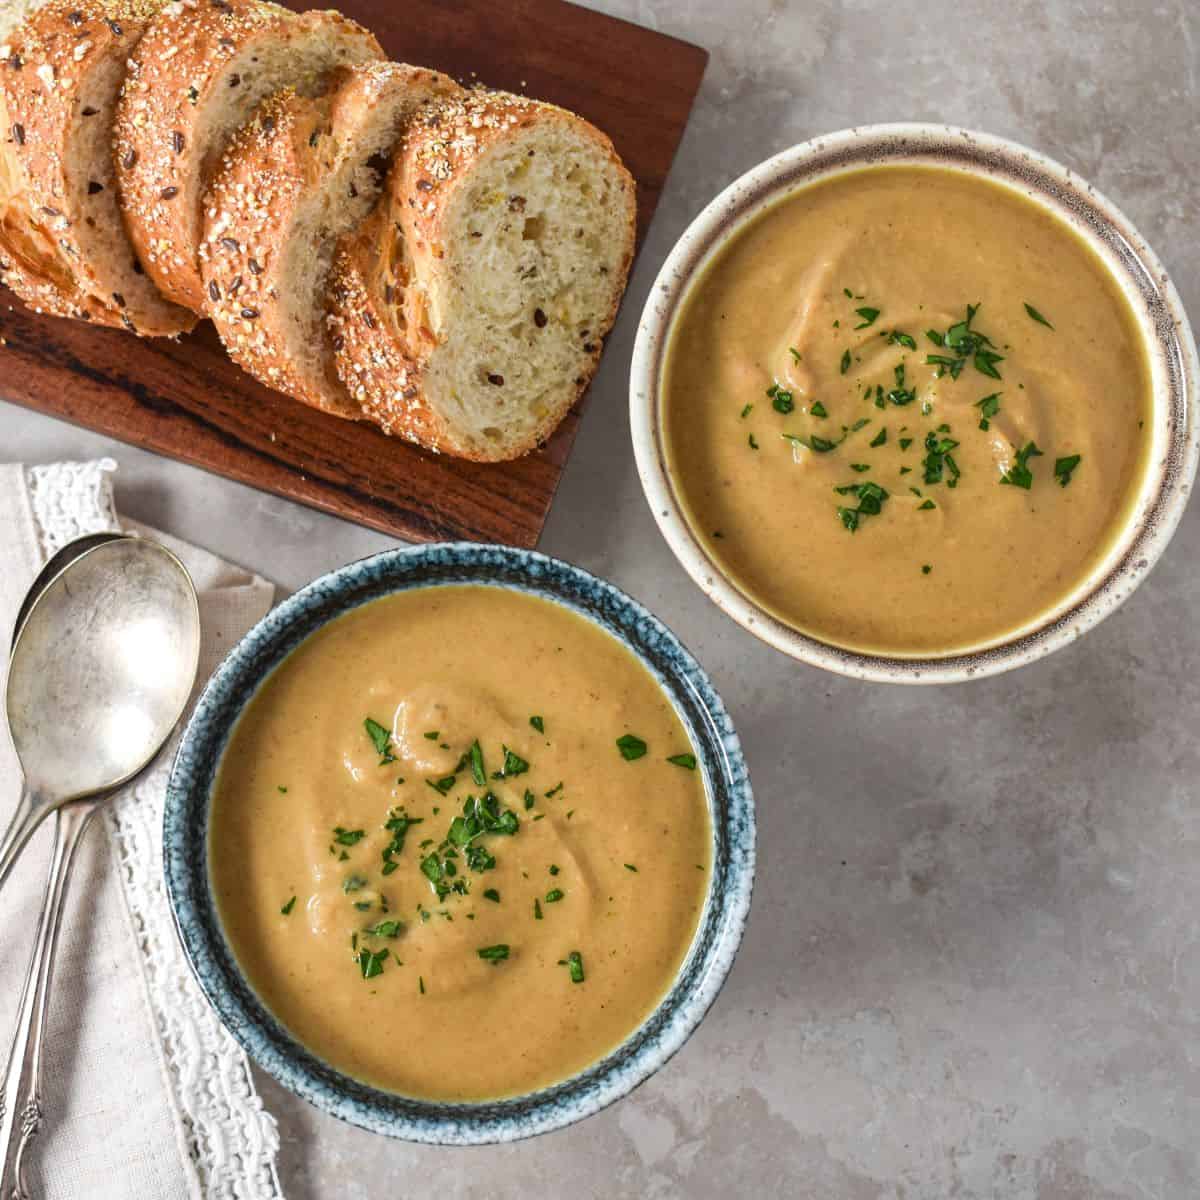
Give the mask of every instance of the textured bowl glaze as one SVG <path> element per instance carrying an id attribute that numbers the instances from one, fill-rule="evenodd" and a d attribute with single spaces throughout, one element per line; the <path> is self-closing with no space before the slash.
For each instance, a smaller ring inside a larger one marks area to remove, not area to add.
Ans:
<path id="1" fill-rule="evenodd" d="M 1155 254 L 1116 206 L 1068 169 L 1034 151 L 1000 138 L 946 126 L 898 124 L 860 127 L 827 135 L 788 149 L 745 173 L 706 207 L 680 238 L 657 278 L 640 320 L 631 373 L 631 430 L 639 473 L 650 507 L 670 547 L 696 583 L 723 610 L 755 636 L 801 661 L 852 677 L 883 682 L 946 683 L 995 674 L 1030 663 L 1074 641 L 1116 609 L 1132 593 L 1165 549 L 1185 509 L 1197 468 L 1198 437 L 1195 407 L 1200 370 L 1194 339 L 1179 296 Z M 1129 302 L 1146 346 L 1154 390 L 1152 441 L 1144 484 L 1108 555 L 1062 602 L 1001 641 L 971 651 L 936 657 L 887 657 L 839 648 L 793 628 L 762 607 L 726 574 L 691 530 L 665 453 L 660 396 L 672 330 L 694 284 L 731 239 L 769 207 L 810 183 L 873 165 L 934 165 L 981 176 L 1008 186 L 1065 221 L 1101 257 Z"/>
<path id="2" fill-rule="evenodd" d="M 287 1088 L 322 1109 L 365 1129 L 415 1141 L 461 1145 L 515 1140 L 574 1123 L 626 1094 L 662 1065 L 683 1045 L 712 1003 L 732 965 L 750 906 L 755 857 L 755 823 L 752 793 L 739 742 L 723 705 L 700 666 L 661 622 L 618 589 L 573 566 L 531 551 L 462 543 L 390 551 L 324 575 L 282 603 L 247 634 L 210 680 L 185 731 L 168 787 L 164 825 L 165 874 L 176 924 L 196 978 L 227 1028 L 259 1065 Z M 237 720 L 266 677 L 300 643 L 331 620 L 360 605 L 403 590 L 452 584 L 482 584 L 527 592 L 572 609 L 618 639 L 649 669 L 671 700 L 690 737 L 703 774 L 713 827 L 713 872 L 697 932 L 673 986 L 651 1016 L 617 1049 L 582 1073 L 529 1095 L 483 1103 L 429 1102 L 380 1090 L 341 1074 L 305 1048 L 273 1017 L 247 982 L 224 935 L 212 893 L 207 860 L 210 796 L 220 760 Z"/>

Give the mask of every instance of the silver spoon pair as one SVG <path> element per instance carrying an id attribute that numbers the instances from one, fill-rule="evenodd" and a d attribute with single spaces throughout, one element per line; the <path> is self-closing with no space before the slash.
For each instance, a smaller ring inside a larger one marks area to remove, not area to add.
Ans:
<path id="1" fill-rule="evenodd" d="M 180 719 L 196 677 L 201 631 L 196 593 L 187 572 L 175 556 L 153 541 L 116 534 L 98 534 L 72 542 L 50 560 L 34 582 L 19 611 L 12 642 L 6 702 L 10 735 L 23 771 L 24 787 L 14 818 L 0 841 L 0 887 L 41 820 L 56 815 L 54 847 L 33 952 L 18 1012 L 18 1026 L 0 1094 L 0 1198 L 25 1200 L 24 1157 L 41 1124 L 40 1068 L 51 973 L 68 879 L 76 846 L 99 805 L 138 774 L 155 758 Z"/>

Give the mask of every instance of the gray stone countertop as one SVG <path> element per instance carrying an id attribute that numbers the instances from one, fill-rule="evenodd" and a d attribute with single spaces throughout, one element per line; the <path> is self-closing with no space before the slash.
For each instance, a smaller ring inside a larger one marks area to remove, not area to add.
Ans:
<path id="1" fill-rule="evenodd" d="M 734 972 L 704 1025 L 669 1066 L 625 1101 L 577 1127 L 519 1145 L 465 1151 L 404 1146 L 348 1128 L 260 1080 L 283 1137 L 281 1172 L 291 1200 L 411 1196 L 596 1198 L 789 1196 L 822 1200 L 1191 1198 L 1200 1195 L 1200 713 L 1200 513 L 1189 513 L 1164 561 L 1126 607 L 1080 643 L 1018 674 L 950 689 L 883 688 L 846 681 L 795 664 L 744 634 L 698 593 L 665 547 L 642 497 L 627 436 L 626 379 L 637 315 L 658 265 L 691 216 L 736 174 L 788 144 L 855 123 L 907 119 L 952 122 L 1016 138 L 1074 167 L 1120 204 L 1161 254 L 1193 314 L 1200 308 L 1200 9 L 1193 0 L 806 0 L 606 0 L 605 9 L 710 47 L 712 64 L 593 394 L 541 547 L 613 580 L 662 615 L 710 671 L 741 732 L 757 792 L 761 845 L 754 913 Z M 252 567 L 292 590 L 320 572 L 389 545 L 388 538 L 0 403 L 0 446 L 7 461 L 114 455 L 121 510 Z"/>

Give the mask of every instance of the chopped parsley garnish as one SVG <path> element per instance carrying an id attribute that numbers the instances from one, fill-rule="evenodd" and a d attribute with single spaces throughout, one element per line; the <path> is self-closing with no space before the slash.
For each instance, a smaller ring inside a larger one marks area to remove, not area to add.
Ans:
<path id="1" fill-rule="evenodd" d="M 462 815 L 453 818 L 446 837 L 436 848 L 421 860 L 420 867 L 440 901 L 452 894 L 467 895 L 470 886 L 459 874 L 459 861 L 463 861 L 469 870 L 479 873 L 493 869 L 497 860 L 479 840 L 483 835 L 512 836 L 519 830 L 519 819 L 512 809 L 501 809 L 499 799 L 489 790 L 482 797 L 468 796 L 464 801 Z"/>
<path id="2" fill-rule="evenodd" d="M 802 361 L 802 354 L 794 347 L 789 347 L 789 352 L 795 362 L 798 363 Z"/>
<path id="3" fill-rule="evenodd" d="M 845 375 L 851 366 L 852 358 L 851 351 L 847 348 L 842 355 L 840 366 L 840 374 Z"/>
<path id="4" fill-rule="evenodd" d="M 388 818 L 383 828 L 392 835 L 390 842 L 382 849 L 383 864 L 382 871 L 384 875 L 391 874 L 399 865 L 393 861 L 393 856 L 402 852 L 409 827 L 422 822 L 424 818 L 412 818 L 407 815 L 404 808 L 389 810 Z"/>
<path id="5" fill-rule="evenodd" d="M 1008 471 L 1002 474 L 999 482 L 1003 485 L 1010 485 L 1028 490 L 1032 487 L 1033 475 L 1027 464 L 1030 458 L 1042 456 L 1043 452 L 1031 441 L 1021 449 L 1017 450 L 1014 464 Z"/>
<path id="6" fill-rule="evenodd" d="M 861 323 L 854 327 L 856 330 L 866 328 L 872 325 L 876 320 L 880 314 L 881 310 L 871 307 L 863 307 L 855 309 L 855 313 L 861 318 Z"/>
<path id="7" fill-rule="evenodd" d="M 800 445 L 818 453 L 826 453 L 835 449 L 845 441 L 850 434 L 856 432 L 869 423 L 869 418 L 860 418 L 848 427 L 843 425 L 841 437 L 835 440 L 826 439 L 814 434 L 808 437 L 794 434 L 784 433 L 779 436 L 793 445 Z"/>
<path id="8" fill-rule="evenodd" d="M 433 731 L 428 731 L 423 734 L 423 737 L 428 740 L 437 741 L 440 735 L 440 731 L 435 730 Z"/>
<path id="9" fill-rule="evenodd" d="M 376 925 L 365 928 L 362 933 L 369 936 L 393 939 L 398 938 L 405 928 L 403 922 L 393 919 L 378 922 Z"/>
<path id="10" fill-rule="evenodd" d="M 673 756 L 669 756 L 666 761 L 671 764 L 690 770 L 695 770 L 697 761 L 694 755 L 690 753 L 682 753 Z"/>
<path id="11" fill-rule="evenodd" d="M 526 811 L 532 810 L 536 802 L 536 798 L 532 790 L 526 789 L 523 797 L 524 807 Z"/>
<path id="12" fill-rule="evenodd" d="M 457 780 L 457 775 L 450 775 L 437 780 L 426 780 L 427 784 L 436 791 L 443 795 L 447 795 L 455 787 Z"/>
<path id="13" fill-rule="evenodd" d="M 823 419 L 828 417 L 828 413 L 824 406 L 820 401 L 815 401 L 810 407 L 810 414 L 814 417 Z"/>
<path id="14" fill-rule="evenodd" d="M 932 570 L 932 566 L 929 564 L 924 564 L 922 567 L 922 574 L 926 575 L 930 574 Z"/>
<path id="15" fill-rule="evenodd" d="M 1029 317 L 1036 322 L 1052 330 L 1055 328 L 1048 319 L 1029 303 L 1025 301 L 1024 306 L 1025 310 Z"/>
<path id="16" fill-rule="evenodd" d="M 539 920 L 543 920 L 543 915 L 540 900 L 535 897 L 534 904 L 534 919 Z"/>
<path id="17" fill-rule="evenodd" d="M 570 978 L 572 983 L 576 984 L 583 983 L 585 979 L 583 960 L 579 951 L 571 951 L 565 960 L 559 960 L 558 965 L 565 965 L 568 969 Z"/>
<path id="18" fill-rule="evenodd" d="M 561 780 L 559 783 L 544 793 L 546 799 L 552 798 L 557 794 L 562 791 L 564 785 Z"/>
<path id="19" fill-rule="evenodd" d="M 503 744 L 504 761 L 500 771 L 493 773 L 493 778 L 500 779 L 516 776 L 529 771 L 529 763 Z"/>
<path id="20" fill-rule="evenodd" d="M 907 406 L 915 401 L 917 396 L 915 389 L 905 387 L 906 370 L 904 363 L 895 365 L 894 371 L 895 387 L 886 392 L 886 401 L 897 407 Z M 877 387 L 876 407 L 882 408 L 882 389 Z"/>
<path id="21" fill-rule="evenodd" d="M 364 727 L 373 744 L 376 751 L 380 756 L 380 765 L 385 765 L 396 760 L 391 748 L 391 733 L 389 729 L 369 717 L 364 720 Z"/>
<path id="22" fill-rule="evenodd" d="M 548 873 L 552 876 L 557 876 L 560 872 L 560 868 L 555 864 L 551 864 L 548 869 Z"/>
<path id="23" fill-rule="evenodd" d="M 773 383 L 766 391 L 766 395 L 772 399 L 773 408 L 778 412 L 785 415 L 791 413 L 794 409 L 794 400 L 793 393 L 780 387 L 777 383 Z"/>
<path id="24" fill-rule="evenodd" d="M 839 442 L 822 438 L 816 435 L 806 438 L 802 436 L 784 433 L 779 436 L 795 445 L 800 445 L 818 453 L 826 453 L 836 448 Z"/>
<path id="25" fill-rule="evenodd" d="M 297 896 L 293 895 L 286 904 L 281 907 L 281 914 L 285 916 L 290 915 L 294 908 L 297 901 Z"/>
<path id="26" fill-rule="evenodd" d="M 530 716 L 529 723 L 534 729 L 540 733 L 544 733 L 544 721 L 541 715 Z"/>
<path id="27" fill-rule="evenodd" d="M 899 331 L 892 331 L 889 336 L 889 343 L 894 344 L 898 343 L 910 350 L 916 350 L 917 346 L 914 338 L 909 334 Z"/>
<path id="28" fill-rule="evenodd" d="M 487 777 L 480 742 L 476 739 L 472 744 L 467 755 L 473 778 L 477 786 L 485 786 Z"/>
<path id="29" fill-rule="evenodd" d="M 499 891 L 494 888 L 488 888 L 483 893 L 484 898 L 495 903 L 499 903 L 501 899 Z"/>
<path id="30" fill-rule="evenodd" d="M 1081 455 L 1077 454 L 1064 457 L 1056 458 L 1054 466 L 1054 475 L 1060 484 L 1064 488 L 1071 482 L 1072 474 L 1081 461 Z"/>
<path id="31" fill-rule="evenodd" d="M 357 959 L 363 979 L 369 979 L 382 974 L 384 961 L 388 958 L 390 951 L 386 947 L 374 952 L 365 947 L 359 951 Z"/>
<path id="32" fill-rule="evenodd" d="M 625 869 L 631 872 L 636 873 L 638 872 L 638 868 L 634 865 L 629 863 L 624 864 Z"/>
<path id="33" fill-rule="evenodd" d="M 990 419 L 996 416 L 1000 409 L 999 400 L 1002 393 L 993 393 L 976 402 L 975 405 L 980 411 L 981 418 L 979 422 L 979 428 L 985 432 L 990 428 Z"/>
<path id="34" fill-rule="evenodd" d="M 850 463 L 850 469 L 857 473 L 865 473 L 871 469 L 870 464 L 860 463 Z"/>
<path id="35" fill-rule="evenodd" d="M 882 427 L 873 440 L 868 444 L 872 448 L 876 448 L 885 445 L 887 441 L 887 429 Z"/>
<path id="36" fill-rule="evenodd" d="M 282 794 L 287 794 L 288 788 L 282 785 L 278 785 L 277 790 Z"/>
<path id="37" fill-rule="evenodd" d="M 554 888 L 547 892 L 544 898 L 546 903 L 555 903 L 562 900 L 565 894 L 563 890 L 558 888 Z"/>
<path id="38" fill-rule="evenodd" d="M 334 843 L 345 846 L 355 846 L 365 835 L 365 831 L 361 829 L 355 830 L 348 830 L 340 826 L 334 828 Z"/>
<path id="39" fill-rule="evenodd" d="M 840 505 L 837 509 L 837 516 L 847 530 L 852 533 L 856 532 L 863 517 L 877 515 L 881 512 L 883 503 L 889 498 L 889 493 L 877 484 L 869 481 L 863 483 L 848 485 L 834 489 L 841 495 L 854 495 L 860 501 L 856 509 Z"/>
<path id="40" fill-rule="evenodd" d="M 644 740 L 634 734 L 626 734 L 616 740 L 616 744 L 623 758 L 629 762 L 643 757 L 647 751 L 647 745 Z"/>
<path id="41" fill-rule="evenodd" d="M 984 334 L 973 327 L 973 321 L 980 308 L 979 304 L 967 306 L 965 320 L 955 323 L 943 335 L 934 330 L 927 331 L 926 336 L 939 348 L 950 351 L 950 354 L 928 354 L 925 363 L 938 367 L 936 374 L 940 377 L 948 373 L 952 379 L 957 379 L 968 360 L 972 361 L 977 371 L 992 378 L 1001 379 L 1000 373 L 995 366 L 1005 359 L 993 350 L 994 343 Z"/>
<path id="42" fill-rule="evenodd" d="M 941 483 L 945 479 L 948 487 L 956 487 L 960 472 L 951 452 L 960 444 L 950 437 L 939 437 L 936 432 L 931 431 L 926 436 L 924 444 L 927 453 L 922 463 L 924 470 L 924 483 L 929 484 Z M 944 478 L 948 473 L 949 479 Z"/>
<path id="43" fill-rule="evenodd" d="M 368 880 L 363 876 L 356 874 L 352 874 L 343 881 L 343 893 L 348 894 L 358 891 L 367 886 Z"/>
<path id="44" fill-rule="evenodd" d="M 508 944 L 498 944 L 477 949 L 477 954 L 480 959 L 494 964 L 506 960 L 510 957 L 510 948 Z"/>
<path id="45" fill-rule="evenodd" d="M 419 976 L 419 994 L 424 995 L 426 990 L 424 983 L 423 976 Z"/>
<path id="46" fill-rule="evenodd" d="M 741 411 L 740 416 L 741 419 L 745 419 L 753 409 L 754 405 L 751 403 L 747 403 Z"/>
<path id="47" fill-rule="evenodd" d="M 753 433 L 748 435 L 748 447 L 756 451 L 759 449 L 759 445 Z"/>
<path id="48" fill-rule="evenodd" d="M 907 450 L 914 440 L 910 437 L 903 437 L 898 439 L 898 445 L 902 451 Z"/>
<path id="49" fill-rule="evenodd" d="M 937 507 L 931 499 L 926 499 L 920 506 L 919 504 L 917 511 L 931 510 Z"/>

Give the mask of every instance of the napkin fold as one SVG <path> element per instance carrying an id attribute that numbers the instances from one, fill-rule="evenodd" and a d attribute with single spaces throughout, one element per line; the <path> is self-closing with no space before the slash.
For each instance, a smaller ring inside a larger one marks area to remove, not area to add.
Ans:
<path id="1" fill-rule="evenodd" d="M 32 1156 L 29 1182 L 33 1195 L 50 1200 L 282 1200 L 275 1164 L 279 1137 L 255 1090 L 246 1057 L 211 1011 L 191 974 L 174 930 L 163 878 L 161 835 L 165 790 L 178 733 L 151 768 L 107 805 L 79 847 L 64 919 L 52 990 L 43 1086 L 45 1119 Z M 272 606 L 273 585 L 190 545 L 117 517 L 110 482 L 116 463 L 107 460 L 32 467 L 0 464 L 0 634 L 5 650 L 21 600 L 43 562 L 66 542 L 91 532 L 119 529 L 152 537 L 175 552 L 190 571 L 199 595 L 203 637 L 197 691 L 229 649 Z M 7 1056 L 45 882 L 52 822 L 45 823 L 0 894 L 0 1054 Z M 8 822 L 19 794 L 19 767 L 8 736 L 0 737 L 0 821 Z M 0 691 L 7 679 L 7 652 L 0 655 Z M 70 730 L 63 730 L 64 753 L 71 753 Z"/>

